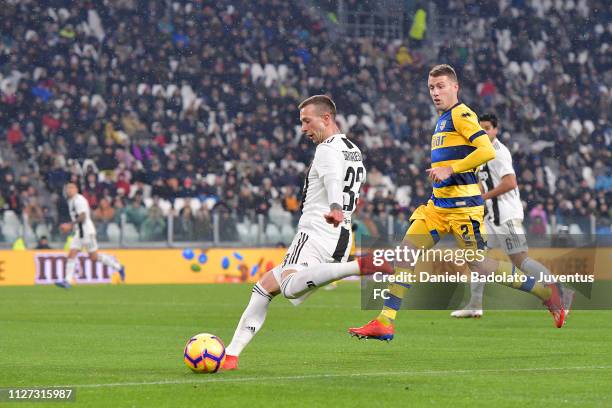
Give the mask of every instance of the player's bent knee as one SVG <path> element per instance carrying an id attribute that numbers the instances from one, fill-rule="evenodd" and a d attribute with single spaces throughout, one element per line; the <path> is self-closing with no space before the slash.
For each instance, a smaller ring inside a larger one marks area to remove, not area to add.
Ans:
<path id="1" fill-rule="evenodd" d="M 294 293 L 290 284 L 294 273 L 297 271 L 293 270 L 287 270 L 287 274 L 283 273 L 283 280 L 280 287 L 282 293 L 285 298 L 290 299 L 296 299 L 298 296 L 298 294 Z"/>
<path id="2" fill-rule="evenodd" d="M 284 281 L 288 276 L 297 272 L 297 270 L 293 268 L 286 268 L 288 269 L 284 269 L 281 274 L 281 281 Z"/>
<path id="3" fill-rule="evenodd" d="M 275 296 L 280 293 L 280 286 L 274 274 L 274 270 L 270 270 L 264 274 L 258 282 L 264 290 L 265 289 L 270 295 Z"/>
<path id="4" fill-rule="evenodd" d="M 281 269 L 278 274 L 280 279 L 280 290 L 284 297 L 288 299 L 295 299 L 302 295 L 302 293 L 294 293 L 291 283 L 293 276 L 302 269 L 304 269 L 303 265 L 288 265 Z"/>
<path id="5" fill-rule="evenodd" d="M 521 268 L 526 259 L 528 259 L 528 255 L 527 252 L 518 252 L 520 253 L 510 254 L 508 255 L 512 262 L 516 267 Z"/>

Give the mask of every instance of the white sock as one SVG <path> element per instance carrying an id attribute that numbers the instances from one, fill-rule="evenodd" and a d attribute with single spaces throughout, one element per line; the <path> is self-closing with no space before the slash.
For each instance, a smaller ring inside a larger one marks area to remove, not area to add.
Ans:
<path id="1" fill-rule="evenodd" d="M 105 254 L 98 254 L 98 260 L 104 265 L 117 271 L 121 268 L 121 264 L 114 258 L 109 255 Z"/>
<path id="2" fill-rule="evenodd" d="M 72 258 L 68 258 L 66 262 L 65 273 L 65 277 L 64 281 L 71 283 L 74 277 L 76 266 L 76 259 Z"/>
<path id="3" fill-rule="evenodd" d="M 543 265 L 537 261 L 531 258 L 527 257 L 520 266 L 519 269 L 525 273 L 535 277 L 537 281 L 540 281 L 541 274 L 546 275 L 550 275 L 550 271 Z"/>
<path id="4" fill-rule="evenodd" d="M 248 344 L 263 325 L 267 314 L 268 308 L 273 296 L 266 291 L 258 282 L 253 288 L 250 301 L 243 313 L 230 343 L 226 349 L 227 355 L 238 356 Z"/>
<path id="5" fill-rule="evenodd" d="M 286 277 L 281 284 L 281 290 L 284 296 L 290 299 L 295 299 L 310 291 L 319 287 L 324 286 L 332 282 L 346 277 L 360 274 L 359 267 L 357 261 L 342 263 L 325 263 L 311 266 L 300 270 Z"/>
<path id="6" fill-rule="evenodd" d="M 483 295 L 485 284 L 484 282 L 472 281 L 470 285 L 471 296 L 468 305 L 466 305 L 466 309 L 482 309 Z"/>

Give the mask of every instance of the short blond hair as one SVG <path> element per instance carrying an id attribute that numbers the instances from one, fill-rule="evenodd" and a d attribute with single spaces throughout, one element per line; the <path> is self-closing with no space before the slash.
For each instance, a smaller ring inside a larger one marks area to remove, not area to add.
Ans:
<path id="1" fill-rule="evenodd" d="M 455 82 L 458 82 L 458 78 L 456 73 L 453 67 L 447 64 L 441 64 L 435 66 L 430 70 L 429 75 L 430 76 L 434 77 L 447 76 L 452 80 Z"/>
<path id="2" fill-rule="evenodd" d="M 298 107 L 300 110 L 305 107 L 309 105 L 315 105 L 318 109 L 320 113 L 330 113 L 331 117 L 335 117 L 336 113 L 336 106 L 332 99 L 326 95 L 315 95 L 306 99 L 300 103 Z"/>

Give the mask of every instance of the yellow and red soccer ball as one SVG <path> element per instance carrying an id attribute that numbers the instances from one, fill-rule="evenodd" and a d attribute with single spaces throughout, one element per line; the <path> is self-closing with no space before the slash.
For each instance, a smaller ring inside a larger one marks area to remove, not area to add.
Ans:
<path id="1" fill-rule="evenodd" d="M 201 333 L 192 337 L 187 343 L 184 349 L 184 363 L 193 371 L 199 373 L 214 373 L 218 371 L 225 361 L 225 347 L 221 339 L 214 335 L 207 333 Z"/>

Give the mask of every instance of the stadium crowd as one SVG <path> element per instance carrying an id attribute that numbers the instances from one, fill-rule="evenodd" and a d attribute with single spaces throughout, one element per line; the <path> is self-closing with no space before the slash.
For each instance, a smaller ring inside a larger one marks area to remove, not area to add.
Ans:
<path id="1" fill-rule="evenodd" d="M 122 0 L 102 2 L 42 1 L 7 1 L 0 24 L 0 130 L 2 149 L 0 168 L 0 211 L 25 218 L 34 231 L 41 223 L 55 237 L 57 223 L 68 217 L 61 186 L 70 179 L 79 183 L 102 233 L 123 214 L 142 240 L 165 239 L 167 224 L 165 203 L 180 201 L 172 227 L 178 240 L 212 240 L 212 213 L 221 215 L 222 240 L 239 240 L 237 225 L 260 214 L 274 223 L 274 214 L 288 212 L 295 222 L 299 214 L 301 185 L 314 148 L 299 132 L 297 105 L 306 96 L 323 92 L 333 96 L 340 113 L 338 121 L 363 150 L 369 175 L 357 215 L 360 227 L 373 235 L 385 234 L 387 214 L 393 215 L 398 229 L 404 228 L 407 214 L 428 199 L 432 189 L 423 169 L 429 167 L 429 140 L 436 117 L 425 84 L 430 65 L 445 62 L 455 66 L 461 79 L 461 98 L 478 113 L 495 112 L 500 119 L 502 141 L 511 149 L 530 233 L 544 234 L 554 214 L 559 224 L 576 224 L 587 233 L 591 215 L 595 215 L 599 232 L 610 232 L 612 187 L 610 105 L 612 94 L 610 1 L 485 1 L 436 1 L 437 11 L 455 32 L 439 45 L 372 39 L 345 38 L 329 28 L 336 20 L 296 2 L 277 0 L 254 2 L 238 0 L 153 2 Z"/>

